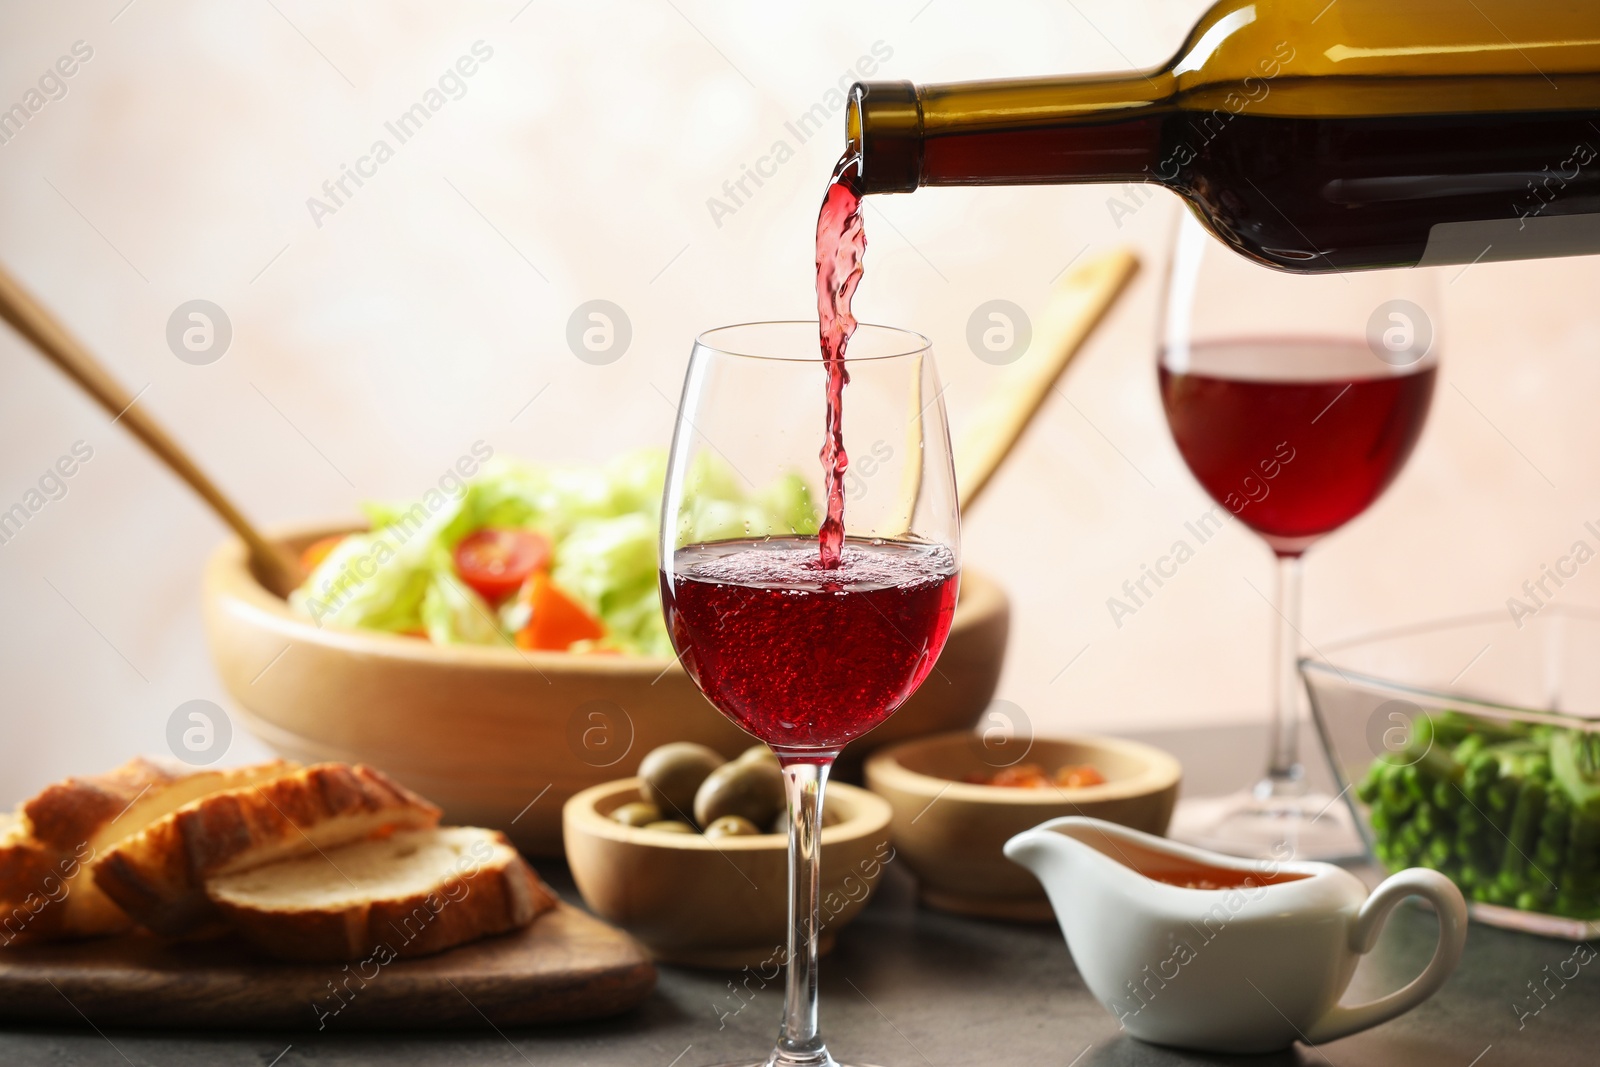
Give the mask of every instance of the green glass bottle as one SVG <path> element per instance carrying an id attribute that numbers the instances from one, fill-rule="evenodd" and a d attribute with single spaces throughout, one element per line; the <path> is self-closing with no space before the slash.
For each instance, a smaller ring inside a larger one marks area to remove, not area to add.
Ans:
<path id="1" fill-rule="evenodd" d="M 895 82 L 857 83 L 847 114 L 847 134 L 860 159 L 864 192 L 908 192 L 923 186 L 1140 181 L 1163 185 L 1181 195 L 1214 233 L 1245 256 L 1292 272 L 1315 272 L 1600 253 L 1600 4 L 1593 0 L 1222 0 L 1201 19 L 1172 60 L 1159 70 L 1114 76 L 1023 79 L 929 85 Z"/>

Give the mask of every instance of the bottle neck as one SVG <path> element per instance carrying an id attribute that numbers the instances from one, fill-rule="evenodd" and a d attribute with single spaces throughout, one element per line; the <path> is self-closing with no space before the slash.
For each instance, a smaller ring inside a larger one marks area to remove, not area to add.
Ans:
<path id="1" fill-rule="evenodd" d="M 1157 180 L 1163 119 L 1170 113 L 1173 87 L 1171 74 L 1160 71 L 1118 77 L 1021 79 L 917 86 L 910 82 L 858 82 L 852 90 L 846 119 L 849 144 L 862 157 L 862 179 L 866 193 L 909 192 L 928 185 L 992 185 Z"/>

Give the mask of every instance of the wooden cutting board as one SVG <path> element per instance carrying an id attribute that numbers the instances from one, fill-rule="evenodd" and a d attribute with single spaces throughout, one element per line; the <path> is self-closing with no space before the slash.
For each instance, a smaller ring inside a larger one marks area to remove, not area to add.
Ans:
<path id="1" fill-rule="evenodd" d="M 0 1022 L 108 1027 L 252 1028 L 338 1031 L 348 1029 L 512 1026 L 596 1018 L 622 1013 L 640 1004 L 653 989 L 657 973 L 646 952 L 627 935 L 565 903 L 522 931 L 463 946 L 432 957 L 378 964 L 292 964 L 264 960 L 242 943 L 229 939 L 179 945 L 143 935 L 0 951 Z"/>

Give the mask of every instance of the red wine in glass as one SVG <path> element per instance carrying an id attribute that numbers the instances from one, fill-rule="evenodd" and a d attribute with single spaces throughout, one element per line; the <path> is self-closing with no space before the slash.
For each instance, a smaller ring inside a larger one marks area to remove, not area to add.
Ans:
<path id="1" fill-rule="evenodd" d="M 845 539 L 837 564 L 829 568 L 820 561 L 817 538 L 794 537 L 704 543 L 677 550 L 671 578 L 663 574 L 662 592 L 668 630 L 688 672 L 708 698 L 743 729 L 778 750 L 812 749 L 834 753 L 887 718 L 925 680 L 944 644 L 954 612 L 957 586 L 955 558 L 945 546 L 902 541 Z"/>
<path id="2" fill-rule="evenodd" d="M 1169 426 L 1186 465 L 1209 494 L 1281 553 L 1295 553 L 1359 515 L 1377 499 L 1401 470 L 1421 434 L 1435 385 L 1437 363 L 1397 369 L 1377 359 L 1364 341 L 1327 338 L 1253 338 L 1239 341 L 1220 340 L 1193 344 L 1184 371 L 1173 371 L 1165 358 L 1159 369 L 1160 390 Z"/>

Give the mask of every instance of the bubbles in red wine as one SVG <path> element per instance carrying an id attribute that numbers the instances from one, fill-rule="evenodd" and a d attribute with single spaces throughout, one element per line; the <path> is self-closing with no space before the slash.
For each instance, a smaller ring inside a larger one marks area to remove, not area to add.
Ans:
<path id="1" fill-rule="evenodd" d="M 835 751 L 886 719 L 924 681 L 944 645 L 954 613 L 958 584 L 954 554 L 945 546 L 901 541 L 845 540 L 836 566 L 824 567 L 812 537 L 717 542 L 680 549 L 661 582 L 668 631 L 687 671 L 717 708 L 753 735 L 781 750 Z"/>
<path id="2" fill-rule="evenodd" d="M 720 542 L 696 547 L 692 556 L 684 554 L 682 561 L 694 560 L 686 575 L 695 579 L 755 587 L 857 592 L 945 580 L 954 570 L 953 555 L 942 545 L 884 540 L 880 542 L 846 542 L 842 547 L 838 564 L 830 568 L 821 563 L 809 540 L 778 539 L 761 541 Z"/>

